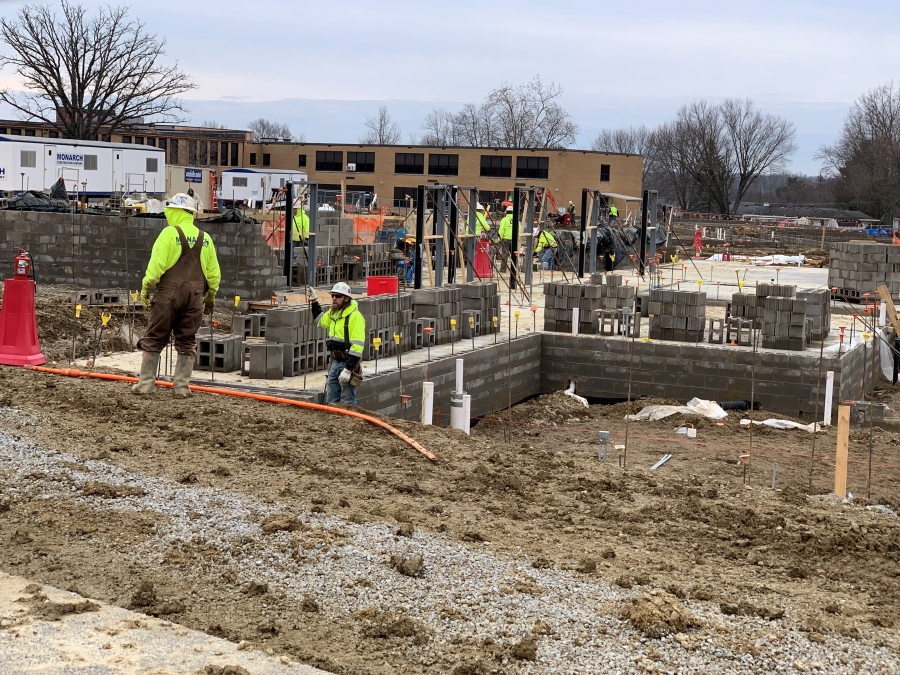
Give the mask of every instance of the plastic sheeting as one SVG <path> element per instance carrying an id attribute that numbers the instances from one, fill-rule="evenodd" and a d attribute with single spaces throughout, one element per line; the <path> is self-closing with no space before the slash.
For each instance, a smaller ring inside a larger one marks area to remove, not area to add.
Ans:
<path id="1" fill-rule="evenodd" d="M 761 421 L 753 420 L 752 423 L 756 425 L 772 427 L 778 429 L 798 429 L 813 433 L 817 431 L 823 431 L 822 427 L 817 423 L 811 423 L 807 425 L 789 420 L 772 419 Z M 745 427 L 751 424 L 751 420 L 743 418 L 739 423 Z"/>
<path id="2" fill-rule="evenodd" d="M 629 421 L 657 421 L 676 414 L 693 414 L 717 420 L 727 418 L 727 413 L 715 402 L 694 397 L 684 406 L 661 405 L 647 406 L 637 413 L 626 417 Z"/>
<path id="3" fill-rule="evenodd" d="M 30 190 L 23 193 L 17 194 L 9 198 L 7 204 L 10 210 L 36 211 L 53 212 L 71 212 L 71 206 L 68 199 L 55 199 L 39 191 Z"/>

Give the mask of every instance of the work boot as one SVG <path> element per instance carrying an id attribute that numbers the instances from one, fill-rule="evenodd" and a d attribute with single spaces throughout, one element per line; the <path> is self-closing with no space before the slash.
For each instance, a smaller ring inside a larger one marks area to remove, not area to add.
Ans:
<path id="1" fill-rule="evenodd" d="M 143 352 L 139 380 L 137 384 L 133 385 L 132 390 L 134 394 L 143 395 L 147 395 L 153 393 L 160 360 L 160 352 Z"/>
<path id="2" fill-rule="evenodd" d="M 175 366 L 173 380 L 173 389 L 175 397 L 185 398 L 189 397 L 191 393 L 189 385 L 195 360 L 193 355 L 188 355 L 178 354 Z"/>

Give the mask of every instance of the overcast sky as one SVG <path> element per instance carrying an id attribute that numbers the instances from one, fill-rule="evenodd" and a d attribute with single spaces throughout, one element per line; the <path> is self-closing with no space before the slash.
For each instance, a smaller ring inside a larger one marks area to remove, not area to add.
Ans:
<path id="1" fill-rule="evenodd" d="M 452 109 L 468 101 L 480 101 L 488 91 L 505 80 L 515 84 L 538 76 L 566 87 L 562 102 L 580 125 L 579 147 L 587 147 L 601 128 L 643 123 L 652 125 L 672 117 L 680 105 L 694 98 L 752 97 L 762 109 L 783 115 L 797 124 L 799 150 L 792 169 L 817 175 L 820 166 L 813 158 L 820 144 L 833 142 L 851 102 L 865 90 L 900 77 L 900 2 L 883 0 L 795 0 L 644 2 L 558 0 L 554 3 L 456 0 L 447 3 L 351 1 L 289 2 L 218 0 L 131 2 L 132 13 L 168 42 L 168 53 L 200 86 L 188 96 L 191 122 L 213 119 L 239 129 L 259 115 L 285 122 L 309 141 L 354 142 L 363 134 L 365 118 L 385 103 L 405 135 L 421 133 L 421 118 L 436 105 Z M 0 11 L 8 17 L 26 3 L 0 0 Z M 17 86 L 13 73 L 0 73 L 3 86 Z M 90 8 L 104 3 L 84 0 Z"/>

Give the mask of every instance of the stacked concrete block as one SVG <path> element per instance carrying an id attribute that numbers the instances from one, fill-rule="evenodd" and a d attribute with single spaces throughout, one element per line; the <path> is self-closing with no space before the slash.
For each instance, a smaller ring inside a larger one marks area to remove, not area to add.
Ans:
<path id="1" fill-rule="evenodd" d="M 806 311 L 808 335 L 807 344 L 824 340 L 829 335 L 831 326 L 831 291 L 826 289 L 811 291 L 797 291 L 797 298 L 807 302 Z"/>
<path id="2" fill-rule="evenodd" d="M 198 370 L 220 372 L 233 372 L 240 369 L 241 347 L 242 337 L 237 335 L 217 334 L 211 337 L 209 329 L 203 328 L 196 334 L 197 348 L 195 359 L 195 366 Z"/>
<path id="3" fill-rule="evenodd" d="M 375 360 L 374 338 L 379 338 L 382 344 L 378 352 L 379 358 L 396 355 L 398 351 L 406 352 L 417 348 L 419 329 L 412 310 L 412 293 L 402 292 L 398 294 L 384 294 L 365 297 L 357 299 L 359 310 L 366 320 L 367 337 L 363 360 Z M 395 342 L 394 335 L 401 335 L 400 346 Z"/>
<path id="4" fill-rule="evenodd" d="M 706 324 L 705 312 L 706 308 L 706 294 L 695 291 L 680 291 L 664 289 L 652 289 L 650 292 L 648 310 L 651 316 L 649 338 L 655 339 L 697 343 L 703 342 Z"/>
<path id="5" fill-rule="evenodd" d="M 459 286 L 455 287 L 419 289 L 412 292 L 412 307 L 417 320 L 433 320 L 433 330 L 431 340 L 432 345 L 446 344 L 462 338 L 461 325 L 462 301 L 462 292 Z M 455 319 L 456 329 L 452 329 L 451 319 Z"/>
<path id="6" fill-rule="evenodd" d="M 807 300 L 788 297 L 770 296 L 766 298 L 766 303 L 761 330 L 763 348 L 802 351 L 806 345 L 807 331 L 806 313 L 807 309 Z"/>
<path id="7" fill-rule="evenodd" d="M 857 243 L 832 243 L 829 252 L 829 264 L 828 287 L 837 289 L 834 298 L 857 302 L 866 300 L 865 294 L 869 293 L 869 300 L 875 300 L 879 286 L 886 285 L 892 296 L 900 292 L 900 247 L 881 244 Z"/>
<path id="8" fill-rule="evenodd" d="M 240 336 L 245 339 L 249 337 L 265 337 L 266 333 L 267 314 L 249 314 L 247 315 L 235 315 L 232 322 L 232 334 Z"/>
<path id="9" fill-rule="evenodd" d="M 284 379 L 284 364 L 283 345 L 265 342 L 257 342 L 249 343 L 243 343 L 245 356 L 247 363 L 242 364 L 242 374 L 246 366 L 246 374 L 253 379 Z"/>
<path id="10" fill-rule="evenodd" d="M 617 275 L 594 275 L 591 279 L 602 283 L 583 284 L 559 282 L 544 283 L 545 304 L 544 319 L 544 331 L 572 332 L 573 309 L 579 308 L 579 333 L 596 334 L 600 332 L 600 316 L 598 312 L 605 310 L 614 312 L 619 317 L 622 309 L 633 309 L 635 298 L 635 288 L 622 284 L 622 277 Z"/>
<path id="11" fill-rule="evenodd" d="M 754 329 L 760 329 L 765 309 L 766 300 L 767 296 L 788 297 L 793 297 L 795 290 L 794 286 L 780 284 L 758 283 L 754 293 L 733 293 L 729 309 L 729 316 L 737 318 L 751 320 Z"/>
<path id="12" fill-rule="evenodd" d="M 488 334 L 499 331 L 500 299 L 498 292 L 498 284 L 494 282 L 474 282 L 452 286 L 460 289 L 463 318 L 463 337 L 472 337 L 464 332 L 468 330 L 468 312 L 478 312 L 476 322 L 481 326 L 476 335 Z M 498 324 L 495 330 L 493 320 L 494 316 L 498 317 Z"/>

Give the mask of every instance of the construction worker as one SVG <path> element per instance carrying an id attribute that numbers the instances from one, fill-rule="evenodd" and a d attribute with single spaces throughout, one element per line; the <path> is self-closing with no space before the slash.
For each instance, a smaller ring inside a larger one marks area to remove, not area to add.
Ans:
<path id="1" fill-rule="evenodd" d="M 484 237 L 490 230 L 490 225 L 486 219 L 484 206 L 480 202 L 476 204 L 476 224 L 475 228 L 476 230 L 475 234 L 479 237 Z M 471 234 L 470 225 L 468 222 L 466 228 L 466 234 Z"/>
<path id="2" fill-rule="evenodd" d="M 366 328 L 365 319 L 358 308 L 358 303 L 352 299 L 349 286 L 341 281 L 333 287 L 331 293 L 331 308 L 324 312 L 318 301 L 317 293 L 311 286 L 307 286 L 307 293 L 314 319 L 319 319 L 319 326 L 326 330 L 327 337 L 326 346 L 329 351 L 330 365 L 327 378 L 325 404 L 340 402 L 355 405 L 357 401 L 357 386 L 362 380 L 361 361 L 365 344 Z"/>
<path id="3" fill-rule="evenodd" d="M 512 248 L 513 207 L 507 205 L 505 215 L 501 220 L 498 226 L 498 235 L 500 239 L 502 260 L 501 267 L 501 272 L 507 271 L 507 259 L 510 257 Z"/>
<path id="4" fill-rule="evenodd" d="M 544 269 L 550 270 L 554 269 L 554 260 L 556 256 L 557 242 L 553 234 L 548 231 L 544 230 L 538 235 L 535 250 L 535 254 L 541 254 L 540 260 L 543 265 Z"/>
<path id="5" fill-rule="evenodd" d="M 164 211 L 167 223 L 155 241 L 142 285 L 141 302 L 144 307 L 152 306 L 147 330 L 137 345 L 143 352 L 139 381 L 132 389 L 135 394 L 149 394 L 153 392 L 161 353 L 173 333 L 175 349 L 178 353 L 173 380 L 175 396 L 186 397 L 190 395 L 189 384 L 194 362 L 196 332 L 201 325 L 203 314 L 212 314 L 216 295 L 221 279 L 220 269 L 212 239 L 194 224 L 195 200 L 187 194 L 178 193 L 167 202 Z M 156 286 L 151 305 L 150 291 Z"/>
<path id="6" fill-rule="evenodd" d="M 609 225 L 613 225 L 617 224 L 617 220 L 618 212 L 617 208 L 614 204 L 610 203 L 609 208 L 609 215 L 608 219 Z"/>
<path id="7" fill-rule="evenodd" d="M 308 241 L 310 228 L 309 217 L 302 207 L 295 209 L 292 224 L 292 256 L 295 260 L 297 257 L 296 248 L 301 245 L 305 246 L 307 239 Z"/>
<path id="8" fill-rule="evenodd" d="M 566 211 L 569 217 L 569 224 L 574 224 L 575 220 L 576 208 L 572 201 L 570 200 L 566 208 Z"/>

